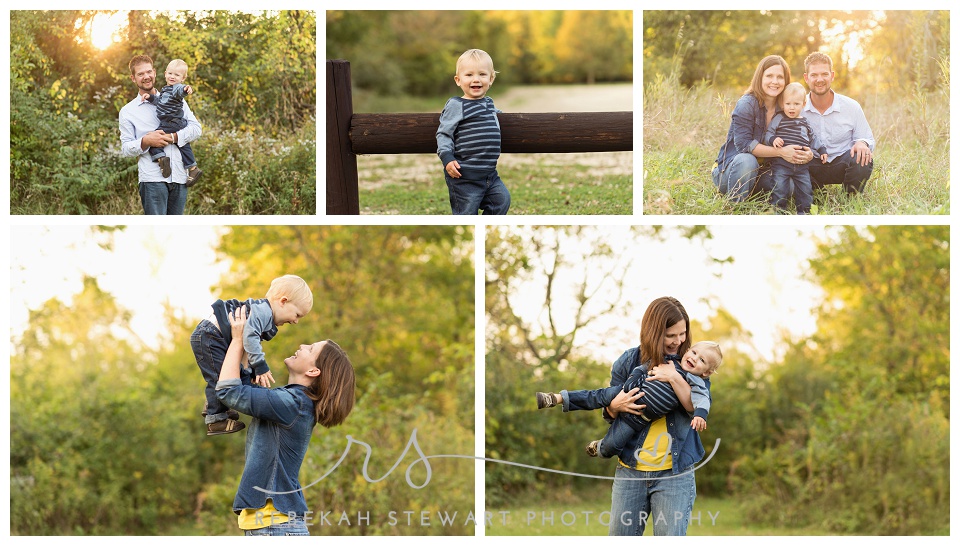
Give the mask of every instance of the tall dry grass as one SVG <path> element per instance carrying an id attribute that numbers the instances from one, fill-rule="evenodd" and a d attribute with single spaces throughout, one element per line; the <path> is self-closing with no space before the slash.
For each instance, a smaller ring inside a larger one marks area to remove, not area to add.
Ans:
<path id="1" fill-rule="evenodd" d="M 837 185 L 814 193 L 815 214 L 949 214 L 949 60 L 943 59 L 938 63 L 940 84 L 933 92 L 916 87 L 883 94 L 877 93 L 854 97 L 862 106 L 876 138 L 875 169 L 863 194 L 848 198 Z M 762 214 L 775 212 L 761 199 L 733 204 L 717 192 L 712 182 L 711 171 L 730 124 L 732 109 L 743 91 L 735 89 L 720 89 L 706 83 L 688 88 L 680 86 L 675 70 L 670 74 L 657 74 L 645 85 L 643 101 L 643 209 L 645 214 Z M 835 82 L 835 90 L 843 92 L 843 82 Z"/>

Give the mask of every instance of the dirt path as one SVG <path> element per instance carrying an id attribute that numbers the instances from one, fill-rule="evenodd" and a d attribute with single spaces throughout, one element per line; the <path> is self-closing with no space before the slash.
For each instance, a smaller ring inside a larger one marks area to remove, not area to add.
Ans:
<path id="1" fill-rule="evenodd" d="M 564 85 L 515 86 L 502 93 L 491 92 L 490 94 L 498 108 L 506 112 L 558 112 L 633 111 L 633 84 L 601 84 L 595 85 L 573 84 Z"/>

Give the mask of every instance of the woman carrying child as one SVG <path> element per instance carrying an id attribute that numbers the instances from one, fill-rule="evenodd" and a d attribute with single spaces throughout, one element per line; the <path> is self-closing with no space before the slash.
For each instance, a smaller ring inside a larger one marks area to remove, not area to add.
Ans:
<path id="1" fill-rule="evenodd" d="M 733 202 L 740 202 L 748 198 L 757 189 L 773 190 L 772 177 L 770 169 L 760 165 L 759 158 L 779 157 L 793 164 L 807 164 L 813 157 L 813 152 L 800 146 L 793 145 L 776 148 L 762 144 L 764 132 L 775 115 L 782 111 L 782 92 L 790 82 L 790 70 L 785 60 L 777 55 L 769 55 L 761 60 L 756 69 L 750 85 L 734 107 L 731 124 L 725 142 L 721 148 L 712 173 L 713 182 L 721 194 L 727 195 Z"/>
<path id="2" fill-rule="evenodd" d="M 341 424 L 353 408 L 355 397 L 355 377 L 353 368 L 345 352 L 333 341 L 328 340 L 300 346 L 294 355 L 283 360 L 289 373 L 289 385 L 273 389 L 241 384 L 240 364 L 243 353 L 242 338 L 247 316 L 244 308 L 240 307 L 229 315 L 232 335 L 217 385 L 217 395 L 225 405 L 253 417 L 247 431 L 244 468 L 233 506 L 240 527 L 248 535 L 309 535 L 304 517 L 308 510 L 298 477 L 316 423 L 329 427 Z M 257 488 L 280 492 L 272 495 Z"/>
<path id="3" fill-rule="evenodd" d="M 619 461 L 613 486 L 609 535 L 643 535 L 648 515 L 653 525 L 655 535 L 685 535 L 696 495 L 694 465 L 701 460 L 705 452 L 697 432 L 692 426 L 691 388 L 671 364 L 664 362 L 665 354 L 685 354 L 691 345 L 689 334 L 689 318 L 682 304 L 673 297 L 661 297 L 650 303 L 642 319 L 640 347 L 627 350 L 612 366 L 611 385 L 622 385 L 636 366 L 646 365 L 649 372 L 649 379 L 669 382 L 683 405 L 651 423 L 645 432 L 640 433 L 636 442 L 628 444 L 618 455 Z M 619 394 L 604 411 L 604 418 L 613 419 L 621 412 L 637 414 L 646 406 L 636 403 L 643 394 L 634 389 Z"/>

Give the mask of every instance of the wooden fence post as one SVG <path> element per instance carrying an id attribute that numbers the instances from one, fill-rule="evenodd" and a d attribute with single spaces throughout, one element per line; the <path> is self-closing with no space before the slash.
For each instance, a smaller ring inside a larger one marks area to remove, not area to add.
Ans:
<path id="1" fill-rule="evenodd" d="M 359 214 L 359 192 L 357 158 L 353 152 L 350 137 L 350 126 L 353 113 L 350 66 L 347 60 L 326 60 L 326 96 L 326 167 L 327 173 L 326 196 L 326 213 L 331 215 L 350 214 Z"/>

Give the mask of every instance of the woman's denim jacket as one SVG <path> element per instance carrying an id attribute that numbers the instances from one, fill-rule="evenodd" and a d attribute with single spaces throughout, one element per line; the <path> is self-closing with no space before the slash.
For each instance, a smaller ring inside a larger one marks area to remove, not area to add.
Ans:
<path id="1" fill-rule="evenodd" d="M 700 461 L 704 457 L 705 452 L 698 433 L 691 428 L 692 415 L 681 406 L 665 416 L 668 433 L 671 435 L 672 473 L 677 474 Z M 611 374 L 611 386 L 623 385 L 634 368 L 640 365 L 639 358 L 639 348 L 632 348 L 623 353 L 613 364 Z M 639 434 L 636 443 L 629 443 L 618 455 L 621 462 L 633 469 L 637 464 L 636 451 L 642 445 L 649 430 L 649 426 Z M 604 409 L 603 416 L 608 421 L 613 421 Z M 642 404 L 642 398 L 637 402 Z M 642 365 L 649 366 L 649 362 Z"/>
<path id="2" fill-rule="evenodd" d="M 239 514 L 242 509 L 259 509 L 265 506 L 269 497 L 278 511 L 303 516 L 308 510 L 298 477 L 315 425 L 314 402 L 308 397 L 305 386 L 294 384 L 274 389 L 241 384 L 240 379 L 219 380 L 216 388 L 218 398 L 229 407 L 254 417 L 247 430 L 244 469 L 232 509 Z M 270 495 L 253 487 L 279 492 Z"/>
<path id="3" fill-rule="evenodd" d="M 746 153 L 752 153 L 755 147 L 762 142 L 766 126 L 766 108 L 764 104 L 751 94 L 745 94 L 738 100 L 733 111 L 731 123 L 726 140 L 721 148 L 716 162 L 721 172 L 725 170 L 726 164 L 739 154 Z"/>

